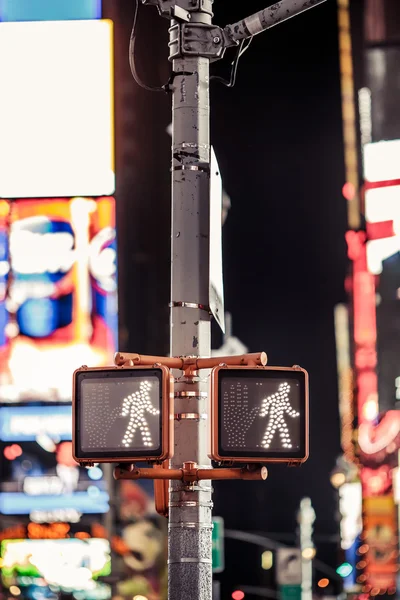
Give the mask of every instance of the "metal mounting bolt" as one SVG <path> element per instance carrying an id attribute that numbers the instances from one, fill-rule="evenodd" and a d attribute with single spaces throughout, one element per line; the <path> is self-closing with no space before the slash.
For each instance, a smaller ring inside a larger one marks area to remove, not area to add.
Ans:
<path id="1" fill-rule="evenodd" d="M 219 44 L 221 40 L 222 39 L 218 36 L 215 36 L 213 39 L 213 43 L 215 44 Z"/>

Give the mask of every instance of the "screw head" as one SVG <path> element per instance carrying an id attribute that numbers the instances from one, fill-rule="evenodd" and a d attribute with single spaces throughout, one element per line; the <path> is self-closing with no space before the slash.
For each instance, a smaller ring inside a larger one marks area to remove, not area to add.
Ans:
<path id="1" fill-rule="evenodd" d="M 213 39 L 213 43 L 215 44 L 219 44 L 221 40 L 219 36 L 215 36 Z"/>

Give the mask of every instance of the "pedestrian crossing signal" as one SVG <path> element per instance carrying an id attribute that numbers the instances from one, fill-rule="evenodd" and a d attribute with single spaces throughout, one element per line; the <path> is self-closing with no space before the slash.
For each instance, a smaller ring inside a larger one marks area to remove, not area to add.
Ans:
<path id="1" fill-rule="evenodd" d="M 173 422 L 173 384 L 169 369 L 158 364 L 156 367 L 134 367 L 82 368 L 75 371 L 73 384 L 73 446 L 74 458 L 81 464 L 104 462 L 164 461 L 172 456 Z"/>
<path id="2" fill-rule="evenodd" d="M 308 373 L 299 367 L 244 367 L 221 365 L 213 369 L 211 379 L 212 384 L 211 417 L 212 424 L 210 457 L 218 462 L 267 463 L 272 462 L 301 463 L 308 459 Z"/>

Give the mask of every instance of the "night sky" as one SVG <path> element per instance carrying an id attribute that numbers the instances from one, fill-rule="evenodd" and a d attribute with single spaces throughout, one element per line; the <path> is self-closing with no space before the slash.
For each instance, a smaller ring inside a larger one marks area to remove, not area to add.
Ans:
<path id="1" fill-rule="evenodd" d="M 224 228 L 225 303 L 233 318 L 233 333 L 253 351 L 266 350 L 271 365 L 300 365 L 309 371 L 311 412 L 310 460 L 300 469 L 270 468 L 267 482 L 225 482 L 215 485 L 215 514 L 225 517 L 225 528 L 272 533 L 294 534 L 296 510 L 303 495 L 311 496 L 317 515 L 316 536 L 332 536 L 338 533 L 336 497 L 328 477 L 340 451 L 337 384 L 333 313 L 335 304 L 345 301 L 344 282 L 347 267 L 345 243 L 346 207 L 341 193 L 344 177 L 336 2 L 332 0 L 256 37 L 241 60 L 235 89 L 212 84 L 212 140 L 220 165 L 224 186 L 233 203 Z M 168 99 L 161 94 L 148 94 L 131 81 L 127 65 L 127 44 L 133 7 L 120 4 L 120 22 L 116 24 L 117 49 L 116 74 L 121 83 L 117 97 L 117 134 L 123 132 L 125 145 L 117 151 L 120 247 L 121 348 L 144 353 L 168 352 L 169 251 L 169 136 L 164 132 L 170 118 Z M 165 59 L 166 25 L 153 10 L 142 8 L 141 15 L 141 37 L 138 41 L 139 68 L 147 82 L 158 83 L 168 78 L 168 64 Z M 226 597 L 233 584 L 265 584 L 260 566 L 260 548 L 227 542 L 227 569 L 222 576 Z M 268 0 L 240 2 L 215 1 L 215 22 L 223 26 L 265 7 Z M 325 543 L 319 546 L 319 557 L 335 565 L 337 546 Z M 230 55 L 212 68 L 219 74 L 228 74 Z M 135 106 L 135 117 L 127 120 L 128 106 Z M 150 38 L 154 49 L 151 57 L 147 51 Z M 129 131 L 136 143 L 128 144 Z"/>

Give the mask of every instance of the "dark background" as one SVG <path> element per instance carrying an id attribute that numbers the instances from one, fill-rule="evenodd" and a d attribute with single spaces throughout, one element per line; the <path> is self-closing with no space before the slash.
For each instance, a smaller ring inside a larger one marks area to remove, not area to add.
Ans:
<path id="1" fill-rule="evenodd" d="M 215 485 L 215 514 L 225 517 L 225 528 L 282 534 L 285 542 L 295 541 L 296 513 L 302 496 L 311 496 L 317 517 L 315 525 L 319 558 L 337 567 L 338 547 L 337 498 L 328 478 L 340 449 L 333 311 L 336 303 L 345 301 L 344 282 L 347 267 L 345 246 L 346 208 L 341 192 L 344 179 L 336 1 L 330 1 L 256 37 L 240 63 L 236 88 L 227 89 L 214 82 L 212 86 L 212 140 L 220 165 L 224 186 L 233 203 L 224 228 L 225 303 L 233 318 L 233 333 L 253 351 L 266 350 L 271 365 L 300 365 L 310 372 L 310 460 L 298 470 L 271 466 L 267 482 L 223 482 Z M 152 94 L 135 86 L 128 67 L 128 43 L 135 2 L 105 0 L 105 16 L 110 16 L 116 23 L 117 197 L 120 273 L 120 349 L 152 354 L 168 352 L 170 175 L 169 168 L 170 136 L 165 132 L 170 120 L 169 98 L 162 94 Z M 142 7 L 139 19 L 138 70 L 146 83 L 163 84 L 168 78 L 167 46 L 167 22 L 159 18 L 155 9 Z M 261 549 L 228 540 L 222 598 L 240 584 L 261 585 L 267 576 L 260 568 Z M 267 0 L 250 0 L 240 3 L 219 0 L 214 3 L 216 24 L 225 25 L 267 6 Z M 230 54 L 223 63 L 212 67 L 220 74 L 228 73 Z M 221 335 L 214 331 L 215 347 L 221 344 Z"/>

